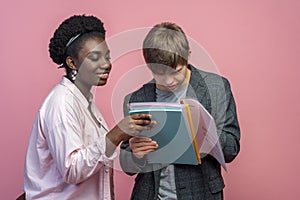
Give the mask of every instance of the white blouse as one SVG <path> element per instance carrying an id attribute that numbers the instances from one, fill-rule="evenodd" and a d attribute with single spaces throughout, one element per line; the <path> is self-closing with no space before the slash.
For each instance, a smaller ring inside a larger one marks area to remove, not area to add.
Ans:
<path id="1" fill-rule="evenodd" d="M 113 160 L 117 156 L 116 150 L 110 158 L 105 155 L 106 145 L 105 135 L 106 135 L 108 128 L 100 112 L 96 107 L 92 99 L 92 94 L 90 101 L 85 98 L 77 87 L 67 78 L 63 77 L 61 82 L 52 90 L 45 100 L 40 109 L 35 120 L 30 138 L 25 162 L 24 185 L 24 190 L 26 193 L 26 199 L 86 199 L 93 200 L 112 199 L 113 194 L 112 183 L 112 170 Z M 91 110 L 98 122 L 94 120 L 88 108 L 91 103 Z"/>

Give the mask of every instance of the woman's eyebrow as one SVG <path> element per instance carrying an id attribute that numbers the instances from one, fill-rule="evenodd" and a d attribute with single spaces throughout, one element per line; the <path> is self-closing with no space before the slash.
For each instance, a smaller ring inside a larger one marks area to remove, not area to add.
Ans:
<path id="1" fill-rule="evenodd" d="M 89 54 L 102 54 L 102 52 L 98 50 L 93 50 L 89 52 L 87 53 Z"/>
<path id="2" fill-rule="evenodd" d="M 110 54 L 110 50 L 108 50 L 104 52 L 100 50 L 93 50 L 87 53 L 90 54 L 100 54 L 100 55 L 104 53 L 106 54 Z"/>

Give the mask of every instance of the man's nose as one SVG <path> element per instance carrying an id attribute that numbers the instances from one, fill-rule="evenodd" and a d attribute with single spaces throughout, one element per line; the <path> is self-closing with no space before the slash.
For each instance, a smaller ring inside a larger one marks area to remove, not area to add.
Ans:
<path id="1" fill-rule="evenodd" d="M 172 76 L 168 75 L 166 75 L 164 79 L 165 84 L 167 85 L 171 85 L 173 83 L 174 79 Z"/>

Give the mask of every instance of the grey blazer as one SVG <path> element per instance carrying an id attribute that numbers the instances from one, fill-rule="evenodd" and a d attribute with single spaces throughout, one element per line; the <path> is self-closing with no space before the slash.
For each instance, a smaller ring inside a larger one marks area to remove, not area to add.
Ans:
<path id="1" fill-rule="evenodd" d="M 221 76 L 194 68 L 191 64 L 187 66 L 191 71 L 191 76 L 186 97 L 197 99 L 209 112 L 214 117 L 226 163 L 233 161 L 239 152 L 240 148 L 240 130 L 237 118 L 235 102 L 232 94 L 228 80 Z M 224 182 L 222 177 L 220 164 L 212 157 L 208 155 L 202 159 L 202 164 L 197 166 L 191 165 L 174 165 L 176 191 L 178 200 L 210 200 L 223 199 L 223 194 Z M 138 159 L 133 156 L 129 146 L 128 141 L 124 141 L 121 145 L 120 161 L 123 171 L 130 175 L 137 174 L 134 187 L 132 192 L 131 199 L 136 200 L 144 200 L 157 199 L 160 176 L 160 168 L 154 165 L 150 165 L 146 163 L 145 159 Z M 127 103 L 132 102 L 152 102 L 156 101 L 155 82 L 154 79 L 138 90 L 126 96 L 124 102 L 124 114 L 128 115 Z"/>

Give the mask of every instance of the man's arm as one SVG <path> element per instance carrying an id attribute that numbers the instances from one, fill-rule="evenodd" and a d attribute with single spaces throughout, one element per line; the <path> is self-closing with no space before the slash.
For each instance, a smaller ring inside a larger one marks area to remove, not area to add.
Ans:
<path id="1" fill-rule="evenodd" d="M 120 160 L 120 164 L 122 168 L 123 171 L 129 175 L 133 175 L 135 174 L 143 171 L 143 168 L 146 164 L 146 160 L 145 158 L 137 159 L 133 154 L 129 144 L 129 140 L 122 142 L 121 146 L 120 147 L 120 157 L 119 155 Z M 128 105 L 131 95 L 132 94 L 130 94 L 126 96 L 123 103 L 123 110 L 124 116 L 127 116 L 129 112 Z"/>
<path id="2" fill-rule="evenodd" d="M 226 162 L 228 163 L 234 160 L 234 159 L 238 154 L 240 150 L 240 130 L 238 121 L 237 117 L 235 101 L 231 91 L 230 84 L 226 78 L 219 78 L 222 80 L 216 81 L 219 83 L 212 86 L 214 87 L 209 87 L 210 96 L 211 96 L 212 115 L 215 121 L 220 139 L 221 144 Z"/>

